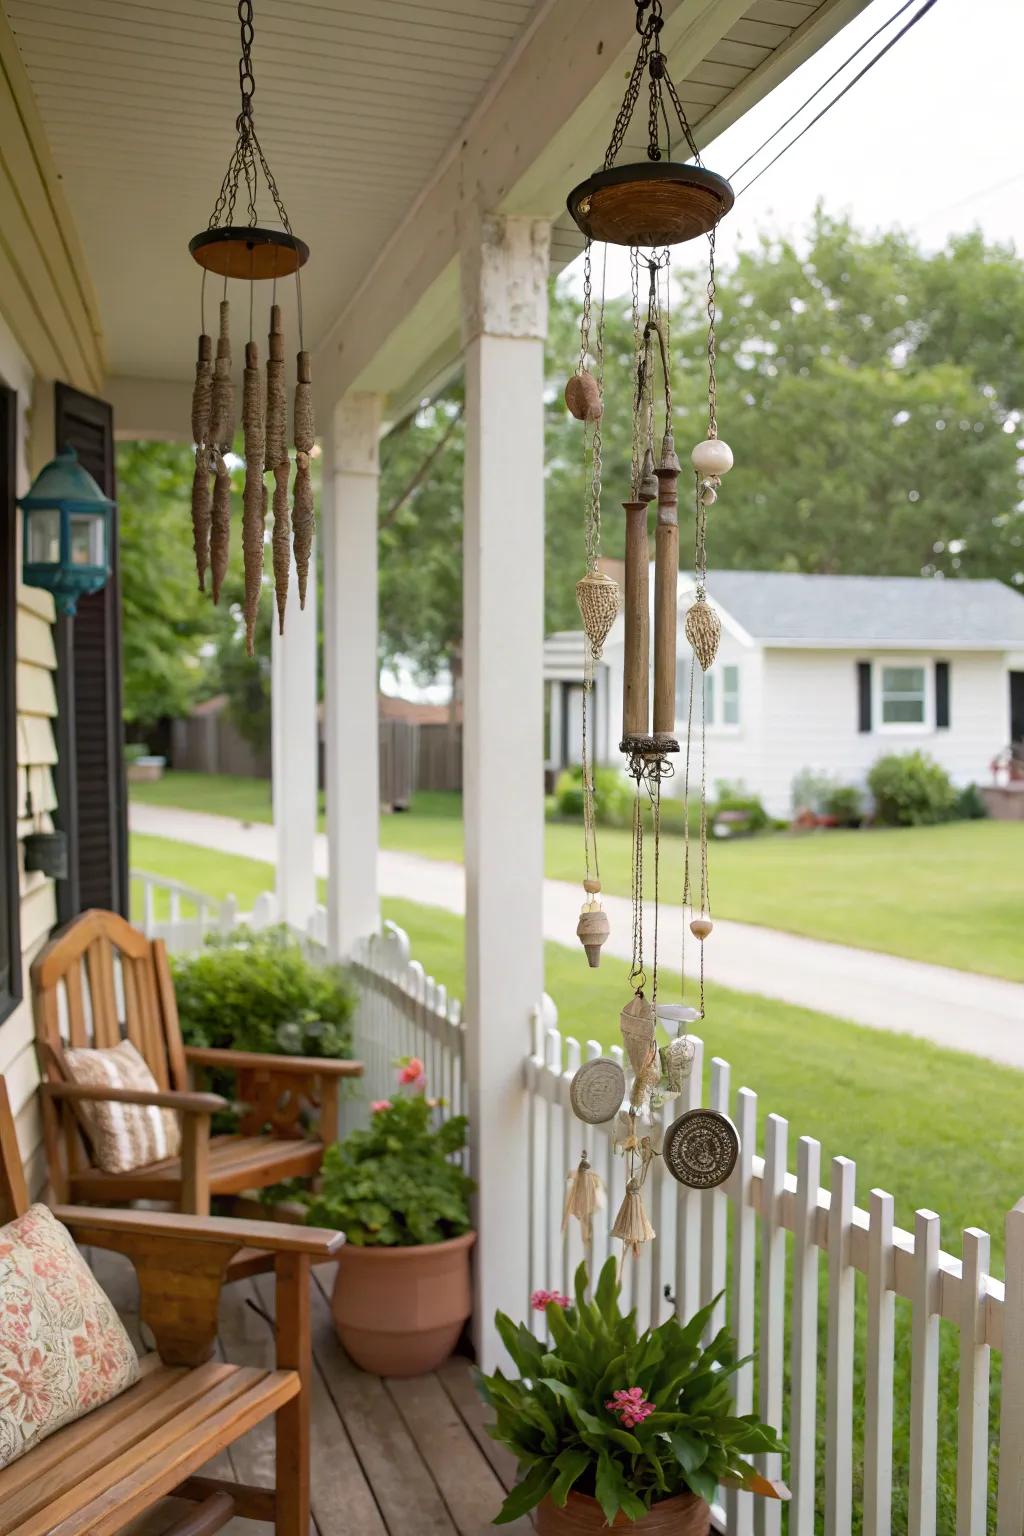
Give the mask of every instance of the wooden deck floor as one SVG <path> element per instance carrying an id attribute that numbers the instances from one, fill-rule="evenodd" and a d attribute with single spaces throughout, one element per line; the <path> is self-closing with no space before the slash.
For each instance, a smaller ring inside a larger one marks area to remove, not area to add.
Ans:
<path id="1" fill-rule="evenodd" d="M 315 1277 L 312 1295 L 312 1328 L 316 1369 L 312 1405 L 312 1530 L 318 1536 L 479 1536 L 489 1530 L 515 1468 L 511 1457 L 483 1431 L 484 1409 L 472 1383 L 468 1360 L 456 1356 L 435 1374 L 408 1380 L 381 1380 L 354 1368 L 337 1341 L 327 1302 L 334 1266 L 327 1266 Z M 273 1280 L 265 1277 L 224 1289 L 218 1346 L 224 1357 L 238 1364 L 273 1365 L 273 1343 L 268 1322 L 256 1309 L 272 1312 Z M 208 1467 L 210 1474 L 269 1486 L 274 1480 L 274 1430 L 272 1420 L 256 1428 Z M 99 1279 L 117 1305 L 133 1337 L 139 1338 L 132 1266 L 118 1256 L 93 1250 L 90 1258 Z M 131 1527 L 131 1536 L 156 1536 L 184 1506 L 167 1501 L 161 1514 Z M 238 1518 L 224 1528 L 226 1536 L 265 1536 L 270 1526 Z M 527 1520 L 504 1528 L 524 1533 L 533 1529 Z"/>

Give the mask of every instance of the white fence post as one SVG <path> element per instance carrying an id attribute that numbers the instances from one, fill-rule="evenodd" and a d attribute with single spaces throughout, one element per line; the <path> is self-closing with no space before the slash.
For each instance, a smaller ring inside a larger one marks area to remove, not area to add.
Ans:
<path id="1" fill-rule="evenodd" d="M 1005 1260 L 1005 1295 L 1002 1313 L 1002 1369 L 997 1536 L 1020 1536 L 1024 1526 L 1024 1203 L 1022 1199 L 1008 1214 L 1006 1221 Z"/>

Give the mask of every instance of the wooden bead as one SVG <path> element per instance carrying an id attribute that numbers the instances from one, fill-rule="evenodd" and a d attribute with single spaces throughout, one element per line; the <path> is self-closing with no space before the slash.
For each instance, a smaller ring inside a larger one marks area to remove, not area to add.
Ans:
<path id="1" fill-rule="evenodd" d="M 692 933 L 696 938 L 702 942 L 710 935 L 713 929 L 713 922 L 709 917 L 699 916 L 692 919 L 689 926 Z"/>
<path id="2" fill-rule="evenodd" d="M 597 380 L 587 371 L 572 374 L 566 385 L 564 395 L 565 403 L 571 414 L 579 421 L 595 422 L 601 419 L 604 409 Z"/>
<path id="3" fill-rule="evenodd" d="M 590 894 L 598 894 L 602 889 L 600 880 L 591 878 L 583 880 L 583 887 L 586 892 Z"/>
<path id="4" fill-rule="evenodd" d="M 691 455 L 691 464 L 699 476 L 720 476 L 728 472 L 733 466 L 734 460 L 732 450 L 726 442 L 717 438 L 709 438 L 701 441 L 693 449 Z"/>
<path id="5" fill-rule="evenodd" d="M 602 947 L 608 938 L 610 933 L 610 924 L 607 916 L 601 906 L 585 907 L 577 924 L 577 935 L 584 948 L 589 966 L 593 968 L 599 967 Z"/>

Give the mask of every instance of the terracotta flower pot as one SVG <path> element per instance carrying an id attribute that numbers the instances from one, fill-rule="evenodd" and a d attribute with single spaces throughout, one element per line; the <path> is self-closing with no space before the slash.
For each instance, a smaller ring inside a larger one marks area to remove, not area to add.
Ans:
<path id="1" fill-rule="evenodd" d="M 340 1253 L 331 1307 L 339 1338 L 353 1362 L 366 1371 L 383 1376 L 406 1377 L 431 1372 L 450 1355 L 471 1312 L 470 1250 L 476 1238 L 473 1232 L 441 1243 L 398 1248 L 345 1246 Z"/>
<path id="2" fill-rule="evenodd" d="M 620 1514 L 611 1528 L 615 1530 L 632 1530 L 650 1536 L 707 1536 L 710 1529 L 710 1508 L 698 1495 L 688 1492 L 654 1504 L 645 1518 L 638 1522 L 630 1521 Z M 573 1492 L 569 1496 L 565 1508 L 559 1509 L 546 1497 L 536 1509 L 536 1536 L 597 1536 L 608 1529 L 600 1505 L 591 1497 Z"/>

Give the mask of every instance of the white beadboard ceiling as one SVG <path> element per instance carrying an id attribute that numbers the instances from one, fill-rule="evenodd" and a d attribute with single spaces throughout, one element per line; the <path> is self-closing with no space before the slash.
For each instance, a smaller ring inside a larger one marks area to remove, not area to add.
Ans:
<path id="1" fill-rule="evenodd" d="M 235 0 L 2 0 L 28 74 L 97 291 L 111 374 L 181 380 L 191 373 L 199 314 L 200 271 L 187 255 L 187 240 L 207 223 L 234 140 L 239 42 Z M 302 278 L 307 345 L 313 346 L 342 312 L 455 141 L 463 125 L 539 12 L 550 12 L 552 0 L 256 0 L 255 122 L 296 233 L 308 241 L 312 254 Z M 695 124 L 725 101 L 822 9 L 858 10 L 858 0 L 755 0 L 678 85 Z M 564 222 L 556 229 L 555 258 L 562 265 L 578 248 Z M 553 0 L 576 8 L 584 36 L 588 0 Z M 207 299 L 219 296 L 211 279 Z"/>

